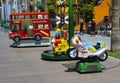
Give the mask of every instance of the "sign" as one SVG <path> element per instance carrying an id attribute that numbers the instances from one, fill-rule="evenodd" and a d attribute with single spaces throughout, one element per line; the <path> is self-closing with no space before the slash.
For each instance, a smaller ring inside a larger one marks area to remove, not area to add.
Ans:
<path id="1" fill-rule="evenodd" d="M 64 21 L 65 24 L 69 24 L 68 20 L 67 22 L 68 16 L 66 16 L 62 18 L 61 18 L 58 16 L 56 16 L 56 23 L 57 25 L 61 23 L 61 20 Z"/>
<path id="2" fill-rule="evenodd" d="M 57 25 L 60 24 L 60 17 L 58 16 L 56 16 L 56 23 Z"/>
<path id="3" fill-rule="evenodd" d="M 68 20 L 67 22 L 68 17 L 69 16 L 65 16 L 65 24 L 69 24 Z"/>

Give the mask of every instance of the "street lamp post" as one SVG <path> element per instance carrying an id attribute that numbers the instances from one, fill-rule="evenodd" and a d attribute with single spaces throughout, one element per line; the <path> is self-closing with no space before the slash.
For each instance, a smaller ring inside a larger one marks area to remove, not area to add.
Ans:
<path id="1" fill-rule="evenodd" d="M 73 6 L 72 1 L 74 0 L 69 0 L 69 29 L 68 27 L 69 33 L 69 40 L 68 41 L 70 46 L 70 41 L 74 35 L 74 31 L 73 22 Z"/>

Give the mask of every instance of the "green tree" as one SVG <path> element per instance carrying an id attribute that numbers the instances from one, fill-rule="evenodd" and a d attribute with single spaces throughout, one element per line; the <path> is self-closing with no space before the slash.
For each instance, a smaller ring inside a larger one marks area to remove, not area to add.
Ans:
<path id="1" fill-rule="evenodd" d="M 55 12 L 56 8 L 56 2 L 53 0 L 47 0 L 48 2 L 47 1 L 48 6 L 48 10 L 50 14 L 51 18 L 55 18 L 56 14 Z"/>
<path id="2" fill-rule="evenodd" d="M 44 7 L 42 3 L 38 1 L 37 1 L 35 6 L 37 7 L 37 11 L 40 10 L 40 11 L 44 11 Z"/>
<path id="3" fill-rule="evenodd" d="M 53 18 L 55 17 L 56 13 L 55 14 L 56 5 L 56 1 L 52 0 L 42 0 L 41 4 L 44 4 L 40 6 L 42 7 L 40 8 L 44 8 L 44 11 L 48 11 L 50 13 L 50 17 Z"/>
<path id="4" fill-rule="evenodd" d="M 79 10 L 80 15 L 82 15 L 85 19 L 86 24 L 87 23 L 92 19 L 94 18 L 94 12 L 93 14 L 94 10 L 94 0 L 80 0 L 79 6 L 80 12 Z"/>
<path id="5" fill-rule="evenodd" d="M 34 9 L 36 2 L 35 0 L 30 0 L 28 4 L 29 12 L 34 12 Z"/>

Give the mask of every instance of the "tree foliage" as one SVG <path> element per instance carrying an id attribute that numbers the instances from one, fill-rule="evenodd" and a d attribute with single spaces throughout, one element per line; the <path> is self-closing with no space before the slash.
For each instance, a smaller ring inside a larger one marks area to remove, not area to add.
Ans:
<path id="1" fill-rule="evenodd" d="M 54 0 L 47 0 L 47 5 L 49 13 L 50 13 L 50 17 L 53 18 L 54 18 L 56 13 L 55 14 L 56 6 L 56 1 Z M 42 0 L 41 8 L 45 7 L 44 6 L 44 0 Z"/>
<path id="2" fill-rule="evenodd" d="M 43 11 L 44 11 L 44 7 L 41 2 L 37 1 L 39 2 L 36 2 L 36 6 L 38 10 Z"/>
<path id="3" fill-rule="evenodd" d="M 80 12 L 79 10 L 80 15 L 84 16 L 85 20 L 86 24 L 87 23 L 92 19 L 94 18 L 94 12 L 93 14 L 94 10 L 94 0 L 80 0 L 79 6 L 80 10 Z"/>

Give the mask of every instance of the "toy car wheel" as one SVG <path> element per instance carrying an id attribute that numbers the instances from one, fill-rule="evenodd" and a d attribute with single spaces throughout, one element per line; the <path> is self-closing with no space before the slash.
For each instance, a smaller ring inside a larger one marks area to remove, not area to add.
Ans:
<path id="1" fill-rule="evenodd" d="M 19 36 L 15 36 L 13 39 L 13 41 L 17 43 L 18 42 L 20 41 L 20 37 Z"/>
<path id="2" fill-rule="evenodd" d="M 40 35 L 36 35 L 35 38 L 36 41 L 40 41 L 41 40 L 41 36 Z"/>
<path id="3" fill-rule="evenodd" d="M 78 53 L 77 49 L 73 48 L 69 48 L 67 51 L 67 56 L 73 59 L 77 58 L 78 57 Z"/>
<path id="4" fill-rule="evenodd" d="M 105 61 L 108 57 L 108 55 L 106 51 L 98 57 L 99 61 Z"/>

